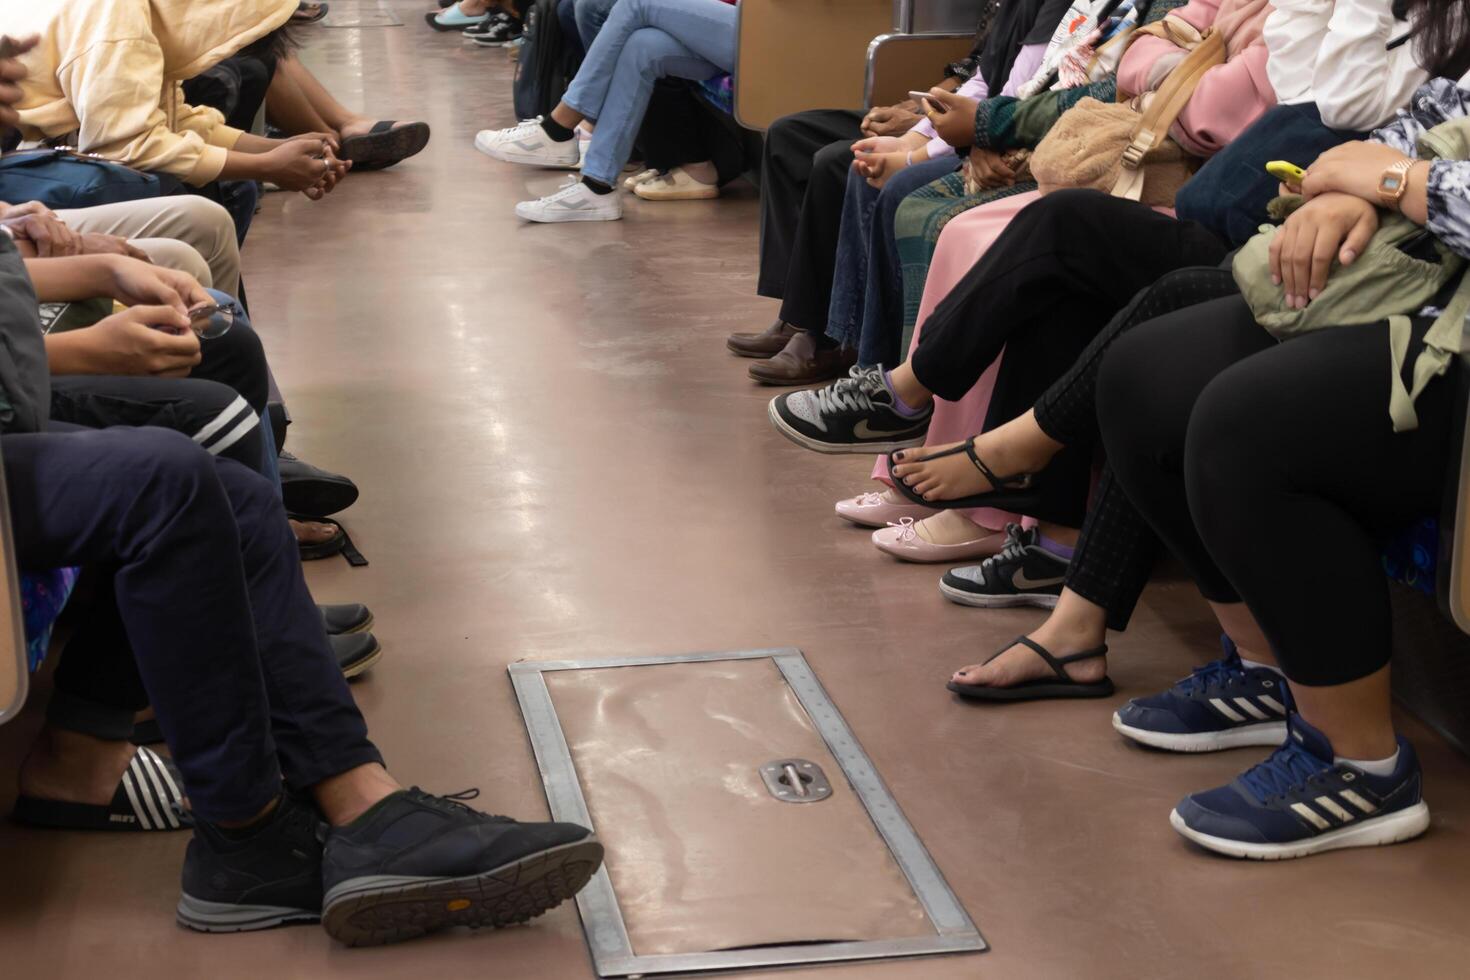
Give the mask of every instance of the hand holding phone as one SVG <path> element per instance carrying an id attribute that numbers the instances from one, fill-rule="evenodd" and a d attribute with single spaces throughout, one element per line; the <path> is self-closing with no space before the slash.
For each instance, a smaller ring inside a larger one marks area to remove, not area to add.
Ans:
<path id="1" fill-rule="evenodd" d="M 1301 187 L 1301 183 L 1306 174 L 1305 170 L 1295 165 L 1285 161 L 1270 161 L 1264 167 L 1269 174 L 1294 191 L 1299 192 Z"/>
<path id="2" fill-rule="evenodd" d="M 947 106 L 935 99 L 929 91 L 921 91 L 911 90 L 907 95 L 922 107 L 927 107 L 928 111 L 938 115 L 943 115 L 949 111 Z"/>

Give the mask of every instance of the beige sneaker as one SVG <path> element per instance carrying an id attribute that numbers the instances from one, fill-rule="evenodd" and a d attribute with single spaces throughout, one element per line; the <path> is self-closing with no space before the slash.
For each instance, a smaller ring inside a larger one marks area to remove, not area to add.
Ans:
<path id="1" fill-rule="evenodd" d="M 633 174 L 624 180 L 622 185 L 625 190 L 634 191 L 639 184 L 659 176 L 658 170 L 652 169 L 644 169 Z"/>
<path id="2" fill-rule="evenodd" d="M 653 201 L 694 200 L 718 198 L 720 193 L 717 186 L 703 183 L 693 178 L 681 167 L 676 167 L 665 174 L 657 175 L 636 185 L 632 191 L 641 198 Z"/>

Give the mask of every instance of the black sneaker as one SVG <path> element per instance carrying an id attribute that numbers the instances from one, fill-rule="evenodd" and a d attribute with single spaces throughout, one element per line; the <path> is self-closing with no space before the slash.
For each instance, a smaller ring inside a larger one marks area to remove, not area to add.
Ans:
<path id="1" fill-rule="evenodd" d="M 1040 544 L 1040 532 L 1035 528 L 1023 530 L 1016 524 L 1007 525 L 1007 542 L 1001 551 L 980 564 L 952 569 L 943 576 L 939 587 L 945 597 L 959 604 L 989 608 L 1020 606 L 1054 608 L 1058 602 L 1070 561 L 1045 550 Z"/>
<path id="2" fill-rule="evenodd" d="M 520 20 L 500 10 L 487 20 L 464 31 L 463 36 L 470 39 L 483 46 L 498 47 L 511 43 L 522 36 L 524 29 Z"/>
<path id="3" fill-rule="evenodd" d="M 322 841 L 326 830 L 314 808 L 287 794 L 264 825 L 247 838 L 235 840 L 203 820 L 197 820 L 186 854 L 182 874 L 182 893 L 177 909 L 177 921 L 190 929 L 213 933 L 252 931 L 294 923 L 316 922 L 320 917 L 322 897 Z"/>
<path id="4" fill-rule="evenodd" d="M 332 830 L 326 842 L 323 871 L 324 899 L 322 922 L 328 934 L 351 946 L 375 945 L 414 938 L 455 925 L 497 927 L 523 923 L 572 898 L 602 865 L 603 849 L 588 829 L 569 823 L 519 823 L 509 818 L 483 814 L 457 801 L 478 795 L 477 791 L 440 798 L 415 788 L 388 796 L 349 826 Z"/>
<path id="5" fill-rule="evenodd" d="M 882 369 L 853 367 L 848 378 L 840 379 L 825 387 L 787 393 L 774 398 L 769 405 L 769 418 L 779 432 L 800 445 L 821 453 L 853 453 L 886 452 L 922 444 L 933 411 L 932 404 L 915 416 L 901 414 L 895 407 L 895 396 L 885 380 Z"/>

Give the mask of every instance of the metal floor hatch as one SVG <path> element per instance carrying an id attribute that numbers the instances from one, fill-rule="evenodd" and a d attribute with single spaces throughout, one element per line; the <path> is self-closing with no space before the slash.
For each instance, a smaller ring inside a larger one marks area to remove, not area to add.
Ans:
<path id="1" fill-rule="evenodd" d="M 782 649 L 645 658 L 517 663 L 509 668 L 554 818 L 593 826 L 607 851 L 604 867 L 577 899 L 596 970 L 601 977 L 669 974 L 982 951 L 984 941 L 799 650 Z"/>

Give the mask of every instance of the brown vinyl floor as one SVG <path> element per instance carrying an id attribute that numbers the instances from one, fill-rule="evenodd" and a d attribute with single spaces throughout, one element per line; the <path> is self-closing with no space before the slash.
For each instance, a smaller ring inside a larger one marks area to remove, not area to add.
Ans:
<path id="1" fill-rule="evenodd" d="M 1408 718 L 1403 726 L 1423 754 L 1435 826 L 1419 843 L 1282 864 L 1234 863 L 1188 848 L 1167 825 L 1168 809 L 1183 793 L 1223 782 L 1259 754 L 1248 750 L 1194 758 L 1145 752 L 1122 742 L 1108 725 L 1114 702 L 1155 690 L 1214 653 L 1215 633 L 1186 583 L 1152 587 L 1130 631 L 1114 640 L 1115 701 L 979 710 L 953 702 L 942 686 L 951 668 L 986 654 L 1038 620 L 1036 612 L 982 612 L 945 603 L 935 588 L 940 569 L 894 563 L 831 513 L 834 500 L 867 488 L 868 458 L 816 456 L 777 437 L 764 418 L 767 398 L 722 346 L 728 331 L 766 326 L 775 304 L 754 296 L 757 199 L 747 184 L 717 202 L 631 206 L 620 224 L 520 226 L 511 206 L 563 177 L 498 164 L 472 150 L 475 130 L 512 121 L 507 55 L 425 29 L 421 3 L 391 0 L 404 27 L 310 30 L 307 57 L 339 97 L 386 118 L 428 118 L 435 133 L 428 151 L 393 172 L 353 177 L 327 202 L 268 195 L 246 253 L 255 316 L 296 419 L 290 445 L 304 457 L 354 476 L 365 495 L 345 517 L 371 568 L 322 561 L 308 571 L 317 598 L 371 603 L 387 656 L 354 690 L 389 761 L 401 777 L 441 792 L 480 786 L 487 809 L 540 818 L 546 806 L 504 668 L 511 661 L 794 645 L 803 649 L 994 950 L 981 956 L 828 968 L 829 978 L 1226 978 L 1465 977 L 1470 959 L 1470 765 Z M 187 934 L 172 923 L 184 837 L 81 836 L 0 826 L 0 975 L 31 980 L 55 977 L 488 977 L 572 980 L 593 975 L 572 907 L 505 934 L 456 934 L 374 951 L 338 949 L 315 927 L 222 938 Z M 39 717 L 35 698 L 26 718 L 0 733 L 0 763 L 10 773 Z"/>

